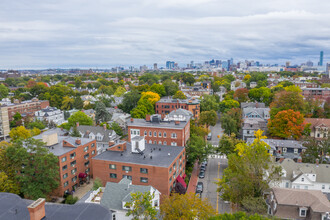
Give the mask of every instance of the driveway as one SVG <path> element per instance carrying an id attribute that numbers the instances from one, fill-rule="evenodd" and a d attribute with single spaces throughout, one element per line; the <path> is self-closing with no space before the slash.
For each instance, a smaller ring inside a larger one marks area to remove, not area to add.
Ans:
<path id="1" fill-rule="evenodd" d="M 223 171 L 227 166 L 227 159 L 224 158 L 216 155 L 212 155 L 208 160 L 208 165 L 206 169 L 205 177 L 204 179 L 200 179 L 197 181 L 202 182 L 203 182 L 204 187 L 202 195 L 202 198 L 208 198 L 208 199 L 214 208 L 219 214 L 227 212 L 230 212 L 230 205 L 229 203 L 225 203 L 220 197 L 218 192 L 217 191 L 217 184 L 215 183 L 218 179 L 222 177 Z"/>

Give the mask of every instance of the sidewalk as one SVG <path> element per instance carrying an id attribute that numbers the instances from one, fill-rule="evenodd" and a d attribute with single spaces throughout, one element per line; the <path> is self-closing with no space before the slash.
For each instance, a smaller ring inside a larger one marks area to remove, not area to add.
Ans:
<path id="1" fill-rule="evenodd" d="M 194 165 L 194 166 L 190 179 L 188 187 L 186 193 L 190 193 L 191 192 L 195 193 L 196 189 L 197 181 L 198 181 L 198 177 L 199 165 L 197 161 L 196 161 Z"/>
<path id="2" fill-rule="evenodd" d="M 93 184 L 94 180 L 92 179 L 91 179 L 89 184 L 86 184 L 86 183 L 79 187 L 77 189 L 74 193 L 73 195 L 74 197 L 78 197 L 80 199 L 88 192 L 91 190 L 92 190 L 93 186 Z"/>

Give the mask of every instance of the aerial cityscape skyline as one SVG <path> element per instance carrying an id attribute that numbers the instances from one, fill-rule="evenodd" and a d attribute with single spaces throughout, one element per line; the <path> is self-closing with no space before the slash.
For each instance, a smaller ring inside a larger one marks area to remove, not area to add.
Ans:
<path id="1" fill-rule="evenodd" d="M 221 59 L 226 60 L 232 58 L 236 61 L 257 60 L 266 64 L 284 64 L 287 60 L 294 64 L 298 64 L 311 60 L 317 64 L 319 56 L 319 51 L 324 51 L 324 61 L 329 60 L 330 41 L 328 37 L 330 33 L 330 26 L 328 22 L 330 14 L 327 10 L 330 6 L 329 1 L 318 1 L 318 4 L 313 4 L 306 0 L 298 2 L 281 0 L 274 3 L 259 1 L 248 2 L 240 0 L 227 2 L 213 0 L 175 1 L 155 1 L 144 0 L 134 1 L 128 0 L 119 3 L 100 0 L 95 2 L 85 1 L 67 1 L 61 0 L 53 3 L 37 0 L 27 4 L 21 0 L 13 2 L 8 0 L 3 0 L 0 5 L 4 9 L 0 15 L 1 22 L 0 49 L 0 69 L 69 68 L 103 68 L 119 66 L 164 64 L 168 60 L 173 60 L 181 65 L 185 65 L 191 61 L 200 62 L 213 59 Z"/>

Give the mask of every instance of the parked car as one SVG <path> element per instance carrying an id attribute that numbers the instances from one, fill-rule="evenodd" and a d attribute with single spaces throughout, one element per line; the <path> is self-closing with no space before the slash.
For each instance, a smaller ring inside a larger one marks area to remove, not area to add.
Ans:
<path id="1" fill-rule="evenodd" d="M 211 140 L 212 138 L 212 136 L 211 131 L 207 136 L 207 140 Z"/>
<path id="2" fill-rule="evenodd" d="M 198 182 L 196 188 L 196 193 L 202 193 L 203 191 L 203 183 L 202 182 Z"/>
<path id="3" fill-rule="evenodd" d="M 206 170 L 206 166 L 202 164 L 200 168 L 200 170 L 206 171 L 204 170 Z"/>
<path id="4" fill-rule="evenodd" d="M 199 178 L 204 178 L 205 177 L 205 173 L 202 169 L 199 174 Z"/>
<path id="5" fill-rule="evenodd" d="M 205 160 L 200 164 L 203 165 L 207 166 L 208 163 L 207 160 Z"/>

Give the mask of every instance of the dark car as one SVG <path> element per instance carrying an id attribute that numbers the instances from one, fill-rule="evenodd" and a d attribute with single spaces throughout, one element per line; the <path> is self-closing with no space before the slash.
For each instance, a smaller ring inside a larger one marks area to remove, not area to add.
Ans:
<path id="1" fill-rule="evenodd" d="M 208 163 L 207 160 L 205 160 L 200 164 L 203 165 L 207 166 Z"/>
<path id="2" fill-rule="evenodd" d="M 196 193 L 202 193 L 203 191 L 203 183 L 202 182 L 198 182 L 196 188 Z"/>
<path id="3" fill-rule="evenodd" d="M 205 177 L 205 173 L 202 169 L 199 174 L 199 178 L 204 178 Z"/>
<path id="4" fill-rule="evenodd" d="M 202 164 L 200 168 L 201 172 L 202 170 L 205 171 L 206 170 L 206 166 Z"/>
<path id="5" fill-rule="evenodd" d="M 212 134 L 210 132 L 207 136 L 207 140 L 211 140 L 212 138 Z"/>

